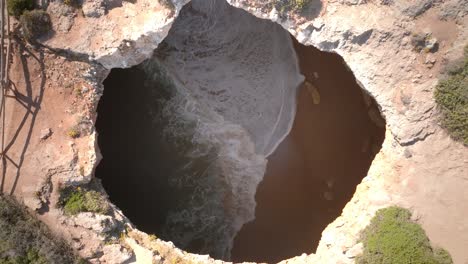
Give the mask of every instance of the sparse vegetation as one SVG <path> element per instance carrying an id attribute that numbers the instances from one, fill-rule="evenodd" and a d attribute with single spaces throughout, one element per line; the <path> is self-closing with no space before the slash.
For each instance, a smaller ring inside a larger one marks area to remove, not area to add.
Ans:
<path id="1" fill-rule="evenodd" d="M 78 263 L 79 259 L 74 254 L 70 247 L 63 241 L 53 236 L 44 224 L 43 224 L 27 211 L 25 207 L 10 197 L 0 195 L 0 264 L 21 264 L 32 263 L 36 264 L 57 263 Z"/>
<path id="2" fill-rule="evenodd" d="M 8 12 L 9 14 L 18 18 L 19 17 L 23 14 L 24 11 L 33 9 L 33 0 L 7 0 L 8 10 Z"/>
<path id="3" fill-rule="evenodd" d="M 295 3 L 293 4 L 296 10 L 301 10 L 305 8 L 308 4 L 311 1 L 309 0 L 292 0 L 290 1 Z"/>
<path id="4" fill-rule="evenodd" d="M 63 3 L 67 5 L 72 7 L 79 8 L 80 6 L 80 1 L 78 0 L 63 0 Z"/>
<path id="5" fill-rule="evenodd" d="M 164 6 L 174 11 L 175 9 L 175 7 L 172 1 L 173 0 L 159 0 L 159 3 Z M 133 3 L 137 1 L 133 0 L 125 0 L 131 2 Z"/>
<path id="6" fill-rule="evenodd" d="M 449 254 L 444 249 L 433 249 L 430 244 L 429 240 L 421 226 L 411 220 L 411 214 L 409 210 L 394 206 L 378 210 L 368 227 L 363 231 L 361 240 L 364 246 L 364 253 L 356 259 L 356 263 L 361 264 L 377 264 L 390 263 L 399 264 L 414 263 L 437 264 L 448 264 L 453 263 Z"/>
<path id="7" fill-rule="evenodd" d="M 461 141 L 464 144 L 468 146 L 468 44 L 465 48 L 464 61 L 455 67 L 450 67 L 447 73 L 448 77 L 440 81 L 436 87 L 434 94 L 435 100 L 441 112 L 441 124 L 449 133 L 453 139 Z"/>
<path id="8" fill-rule="evenodd" d="M 434 52 L 438 50 L 438 46 L 437 39 L 433 38 L 431 34 L 421 33 L 413 33 L 411 36 L 411 43 L 413 47 L 413 50 L 419 52 L 424 51 L 425 53 Z"/>
<path id="9" fill-rule="evenodd" d="M 119 238 L 119 243 L 121 244 L 125 244 L 125 241 L 127 237 L 127 235 L 126 231 L 124 231 L 120 233 Z"/>
<path id="10" fill-rule="evenodd" d="M 66 214 L 71 215 L 75 215 L 81 212 L 92 212 L 96 213 L 105 214 L 109 211 L 109 207 L 105 199 L 99 192 L 92 190 L 87 190 L 81 187 L 68 187 L 60 189 L 60 200 L 58 205 L 63 208 Z"/>
<path id="11" fill-rule="evenodd" d="M 275 8 L 282 13 L 290 11 L 299 12 L 305 9 L 312 0 L 278 0 L 274 1 Z"/>
<path id="12" fill-rule="evenodd" d="M 441 248 L 437 248 L 433 250 L 436 263 L 441 264 L 452 264 L 453 262 L 451 257 L 449 253 L 445 249 Z"/>
<path id="13" fill-rule="evenodd" d="M 73 126 L 75 127 L 70 128 L 67 133 L 68 136 L 75 139 L 76 138 L 80 137 L 81 133 L 78 127 L 77 126 Z"/>
<path id="14" fill-rule="evenodd" d="M 149 237 L 148 237 L 151 242 L 156 241 L 157 240 L 157 236 L 154 234 L 150 234 Z"/>
<path id="15" fill-rule="evenodd" d="M 76 87 L 74 90 L 75 95 L 79 97 L 83 95 L 83 91 L 80 87 Z"/>
<path id="16" fill-rule="evenodd" d="M 46 11 L 40 10 L 34 10 L 30 11 L 26 11 L 21 15 L 20 20 L 24 36 L 28 41 L 32 42 L 37 38 L 47 33 L 52 29 L 52 25 L 50 17 Z"/>

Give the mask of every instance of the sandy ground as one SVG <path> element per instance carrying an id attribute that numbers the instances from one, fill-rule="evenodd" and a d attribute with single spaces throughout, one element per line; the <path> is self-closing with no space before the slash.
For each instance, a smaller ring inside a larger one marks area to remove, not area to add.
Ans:
<path id="1" fill-rule="evenodd" d="M 62 87 L 52 87 L 48 81 L 45 66 L 45 54 L 41 52 L 35 52 L 30 48 L 15 46 L 12 67 L 10 71 L 10 76 L 12 80 L 12 89 L 7 92 L 5 123 L 2 128 L 5 138 L 5 158 L 2 168 L 2 192 L 22 196 L 22 192 L 28 192 L 30 188 L 38 183 L 43 175 L 40 173 L 41 167 L 49 163 L 53 151 L 68 151 L 64 144 L 66 140 L 66 129 L 72 121 L 72 117 L 65 113 L 72 88 L 65 94 Z M 40 140 L 40 131 L 50 128 L 53 134 L 45 141 Z M 52 147 L 51 142 L 62 142 Z"/>
<path id="2" fill-rule="evenodd" d="M 5 119 L 0 128 L 4 137 L 5 154 L 1 164 L 0 187 L 0 192 L 13 195 L 26 204 L 29 208 L 37 210 L 39 219 L 43 221 L 51 228 L 53 233 L 63 236 L 71 243 L 73 237 L 79 237 L 93 241 L 86 228 L 65 225 L 60 218 L 63 213 L 55 208 L 56 195 L 51 198 L 51 192 L 57 193 L 58 182 L 70 181 L 90 174 L 93 168 L 94 146 L 89 144 L 91 135 L 89 128 L 89 120 L 93 118 L 94 100 L 96 93 L 92 91 L 92 85 L 82 77 L 90 67 L 86 63 L 71 61 L 42 50 L 35 50 L 30 45 L 24 46 L 15 42 L 10 73 L 12 85 L 7 95 L 6 104 Z M 77 127 L 81 134 L 79 138 L 73 139 L 67 134 L 72 127 Z M 93 253 L 97 250 L 91 241 L 90 248 L 79 248 Z M 81 256 L 90 254 L 81 252 Z M 75 249 L 81 247 L 74 245 Z M 53 182 L 53 186 L 47 182 Z"/>
<path id="3" fill-rule="evenodd" d="M 42 51 L 37 51 L 28 46 L 14 45 L 13 60 L 10 75 L 12 86 L 8 92 L 6 101 L 5 122 L 1 128 L 4 132 L 5 148 L 5 159 L 2 168 L 3 172 L 1 190 L 5 193 L 21 196 L 28 196 L 38 184 L 45 179 L 47 172 L 54 169 L 54 164 L 61 165 L 68 159 L 78 159 L 77 164 L 86 168 L 87 172 L 93 164 L 87 164 L 85 153 L 76 158 L 76 152 L 83 151 L 88 147 L 87 142 L 84 138 L 89 135 L 89 131 L 79 128 L 82 137 L 74 140 L 67 134 L 71 128 L 80 126 L 91 118 L 89 110 L 91 110 L 89 96 L 90 86 L 81 76 L 89 66 L 79 62 L 71 62 L 61 57 Z"/>

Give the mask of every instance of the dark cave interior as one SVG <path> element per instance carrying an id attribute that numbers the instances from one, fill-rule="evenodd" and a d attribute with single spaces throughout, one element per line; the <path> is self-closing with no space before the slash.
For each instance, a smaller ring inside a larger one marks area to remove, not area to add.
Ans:
<path id="1" fill-rule="evenodd" d="M 294 42 L 300 64 L 301 72 L 320 94 L 320 103 L 314 104 L 310 89 L 304 85 L 299 89 L 297 112 L 291 132 L 268 159 L 267 171 L 257 190 L 256 197 L 257 204 L 255 220 L 243 226 L 236 238 L 231 252 L 233 261 L 275 262 L 305 253 L 313 253 L 317 246 L 324 228 L 341 214 L 342 209 L 351 198 L 357 186 L 366 175 L 371 163 L 382 144 L 385 132 L 385 121 L 380 115 L 377 121 L 374 113 L 379 113 L 376 102 L 359 87 L 352 73 L 345 65 L 342 58 L 337 54 L 322 52 L 315 48 Z M 96 170 L 96 176 L 100 178 L 110 198 L 141 231 L 155 234 L 165 240 L 171 240 L 170 234 L 162 237 L 160 232 L 169 211 L 177 202 L 177 195 L 183 195 L 168 184 L 168 171 L 180 164 L 158 136 L 161 130 L 152 120 L 152 112 L 153 94 L 145 85 L 145 73 L 139 66 L 128 69 L 113 69 L 104 83 L 105 91 L 99 103 L 96 127 L 99 134 L 98 141 L 103 158 Z M 198 251 L 197 240 L 182 249 L 195 253 L 208 253 Z"/>

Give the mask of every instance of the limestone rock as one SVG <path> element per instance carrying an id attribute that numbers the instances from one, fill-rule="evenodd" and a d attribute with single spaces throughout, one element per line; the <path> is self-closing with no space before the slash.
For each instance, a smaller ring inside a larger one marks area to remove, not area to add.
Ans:
<path id="1" fill-rule="evenodd" d="M 94 231 L 99 234 L 102 234 L 109 231 L 113 230 L 117 225 L 117 221 L 113 217 L 106 215 L 97 214 L 87 212 L 81 213 L 76 216 L 72 218 L 75 225 L 83 227 Z"/>
<path id="2" fill-rule="evenodd" d="M 48 138 L 52 135 L 52 130 L 50 128 L 46 128 L 42 130 L 41 129 L 40 135 L 40 139 L 43 140 L 44 140 Z"/>
<path id="3" fill-rule="evenodd" d="M 383 5 L 390 5 L 394 4 L 394 0 L 380 0 L 380 3 Z"/>
<path id="4" fill-rule="evenodd" d="M 135 240 L 131 238 L 126 238 L 126 242 L 132 249 L 135 255 L 137 263 L 153 263 L 154 255 L 154 253 L 150 250 L 138 244 Z"/>
<path id="5" fill-rule="evenodd" d="M 131 260 L 132 257 L 134 257 L 132 253 L 119 244 L 110 244 L 112 245 L 108 245 L 104 246 L 103 251 L 103 255 L 99 260 L 103 263 L 128 263 L 127 261 Z"/>
<path id="6" fill-rule="evenodd" d="M 318 105 L 316 104 L 320 104 L 320 94 L 317 88 L 309 82 L 305 80 L 304 85 L 306 88 L 312 99 L 313 104 Z"/>
<path id="7" fill-rule="evenodd" d="M 425 46 L 425 50 L 428 51 L 433 52 L 437 51 L 438 47 L 438 42 L 436 38 L 434 37 L 428 37 L 426 40 Z"/>
<path id="8" fill-rule="evenodd" d="M 437 0 L 424 0 L 422 1 L 414 1 L 414 4 L 407 8 L 403 13 L 413 18 L 421 15 L 431 8 Z"/>
<path id="9" fill-rule="evenodd" d="M 431 54 L 428 54 L 426 57 L 425 61 L 426 67 L 431 68 L 433 67 L 437 60 L 435 56 Z"/>
<path id="10" fill-rule="evenodd" d="M 363 244 L 361 243 L 359 243 L 353 246 L 353 247 L 346 251 L 346 252 L 345 256 L 352 259 L 362 254 L 363 252 Z"/>
<path id="11" fill-rule="evenodd" d="M 449 1 L 444 1 L 441 8 L 439 15 L 440 19 L 445 20 L 453 19 L 457 21 L 458 22 L 464 17 L 468 14 L 468 5 L 466 4 L 466 0 L 453 0 Z"/>
<path id="12" fill-rule="evenodd" d="M 113 8 L 107 12 L 105 0 L 87 0 L 83 6 L 84 17 L 68 13 L 67 7 L 60 1 L 51 2 L 47 10 L 51 17 L 55 33 L 54 37 L 46 40 L 42 40 L 42 44 L 55 50 L 62 50 L 84 59 L 88 59 L 96 61 L 108 69 L 119 67 L 125 68 L 140 63 L 151 55 L 160 42 L 165 38 L 176 16 L 180 10 L 189 0 L 171 0 L 172 5 L 166 5 L 154 0 L 120 1 L 120 5 L 113 4 Z M 81 26 L 71 26 L 77 24 Z"/>
<path id="13" fill-rule="evenodd" d="M 74 23 L 74 19 L 76 15 L 75 10 L 70 6 L 65 4 L 60 1 L 53 1 L 48 4 L 47 11 L 51 18 L 54 31 L 61 33 L 65 33 L 69 31 L 72 27 Z"/>
<path id="14" fill-rule="evenodd" d="M 366 0 L 342 0 L 342 3 L 349 5 L 358 5 L 366 3 Z"/>
<path id="15" fill-rule="evenodd" d="M 42 206 L 42 204 L 40 200 L 32 197 L 28 197 L 23 200 L 23 201 L 26 206 L 34 210 L 37 210 L 41 208 Z"/>
<path id="16" fill-rule="evenodd" d="M 97 18 L 102 16 L 105 15 L 106 11 L 106 4 L 105 0 L 85 0 L 85 1 L 82 6 L 82 10 L 84 15 L 87 17 L 92 17 Z"/>

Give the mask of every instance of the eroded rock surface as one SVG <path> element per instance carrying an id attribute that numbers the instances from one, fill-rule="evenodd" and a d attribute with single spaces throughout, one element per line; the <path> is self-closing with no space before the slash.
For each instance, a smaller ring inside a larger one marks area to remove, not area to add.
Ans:
<path id="1" fill-rule="evenodd" d="M 386 119 L 388 132 L 383 148 L 374 161 L 367 177 L 357 189 L 355 196 L 343 211 L 343 215 L 324 231 L 316 256 L 324 263 L 353 262 L 345 253 L 355 245 L 360 230 L 368 223 L 369 218 L 377 208 L 394 204 L 399 204 L 416 210 L 420 216 L 420 221 L 434 244 L 448 248 L 456 263 L 465 263 L 468 259 L 464 250 L 468 245 L 468 229 L 463 212 L 468 210 L 464 193 L 468 168 L 468 152 L 465 146 L 451 141 L 437 123 L 438 114 L 432 94 L 445 62 L 461 57 L 463 46 L 467 44 L 467 30 L 466 1 L 402 1 L 358 2 L 344 5 L 339 1 L 321 1 L 320 15 L 313 19 L 301 14 L 284 14 L 259 1 L 232 0 L 231 4 L 243 8 L 260 17 L 276 21 L 284 26 L 302 43 L 315 46 L 319 49 L 340 53 L 364 89 L 376 98 Z M 411 43 L 414 34 L 428 34 L 439 43 L 438 50 L 416 52 Z M 312 1 L 310 8 L 320 6 L 319 1 Z M 432 67 L 427 67 L 428 60 Z"/>
<path id="2" fill-rule="evenodd" d="M 77 9 L 58 1 L 51 2 L 47 9 L 51 16 L 55 33 L 53 37 L 43 41 L 43 44 L 52 49 L 62 51 L 67 51 L 76 56 L 95 61 L 107 68 L 122 67 L 128 67 L 139 63 L 150 56 L 159 43 L 164 39 L 173 21 L 181 8 L 188 0 L 175 0 L 173 5 L 150 0 L 129 1 L 117 0 L 113 1 L 107 0 L 98 1 L 84 1 L 82 9 Z"/>
<path id="3" fill-rule="evenodd" d="M 345 208 L 342 215 L 325 229 L 316 254 L 303 255 L 283 262 L 288 263 L 352 263 L 359 250 L 358 236 L 378 208 L 398 204 L 416 211 L 421 223 L 432 242 L 447 249 L 458 264 L 468 262 L 468 223 L 465 216 L 468 211 L 468 149 L 453 140 L 437 125 L 438 114 L 432 94 L 441 72 L 447 62 L 459 58 L 468 38 L 468 4 L 466 0 L 426 1 L 324 1 L 314 0 L 302 11 L 282 10 L 270 1 L 248 0 L 230 0 L 229 3 L 262 18 L 269 19 L 280 24 L 302 43 L 340 54 L 365 90 L 375 97 L 387 122 L 386 139 L 367 176 L 357 188 L 355 195 Z M 112 215 L 117 222 L 116 226 L 126 226 L 130 230 L 123 241 L 114 241 L 115 246 L 105 246 L 106 234 L 98 233 L 107 229 L 101 225 L 92 224 L 98 217 L 86 223 L 85 218 L 71 224 L 70 219 L 54 206 L 58 198 L 57 187 L 61 184 L 75 184 L 89 182 L 99 156 L 95 143 L 94 121 L 97 102 L 102 92 L 102 83 L 110 68 L 132 66 L 148 58 L 166 35 L 179 10 L 188 0 L 173 1 L 173 6 L 150 0 L 139 0 L 134 3 L 125 1 L 86 7 L 85 17 L 78 11 L 57 1 L 51 2 L 46 10 L 51 14 L 55 34 L 41 41 L 47 48 L 67 55 L 68 59 L 49 53 L 34 53 L 19 47 L 13 61 L 12 78 L 18 90 L 32 99 L 37 98 L 36 104 L 28 103 L 32 116 L 22 106 L 7 100 L 9 129 L 5 134 L 13 143 L 8 152 L 14 163 L 8 163 L 3 191 L 12 192 L 41 213 L 41 219 L 71 242 L 81 255 L 96 263 L 116 263 L 151 258 L 158 263 L 173 263 L 177 261 L 214 262 L 210 258 L 185 253 L 158 239 L 152 240 L 145 234 L 135 230 L 124 216 L 114 207 Z M 429 34 L 438 41 L 438 49 L 430 53 L 416 52 L 412 44 L 413 34 Z M 78 124 L 84 135 L 76 140 L 67 137 L 67 128 Z M 43 128 L 50 128 L 54 132 L 45 140 L 41 140 Z M 30 130 L 23 130 L 22 119 Z M 128 252 L 121 244 L 133 249 Z M 113 237 L 119 237 L 122 228 Z"/>

